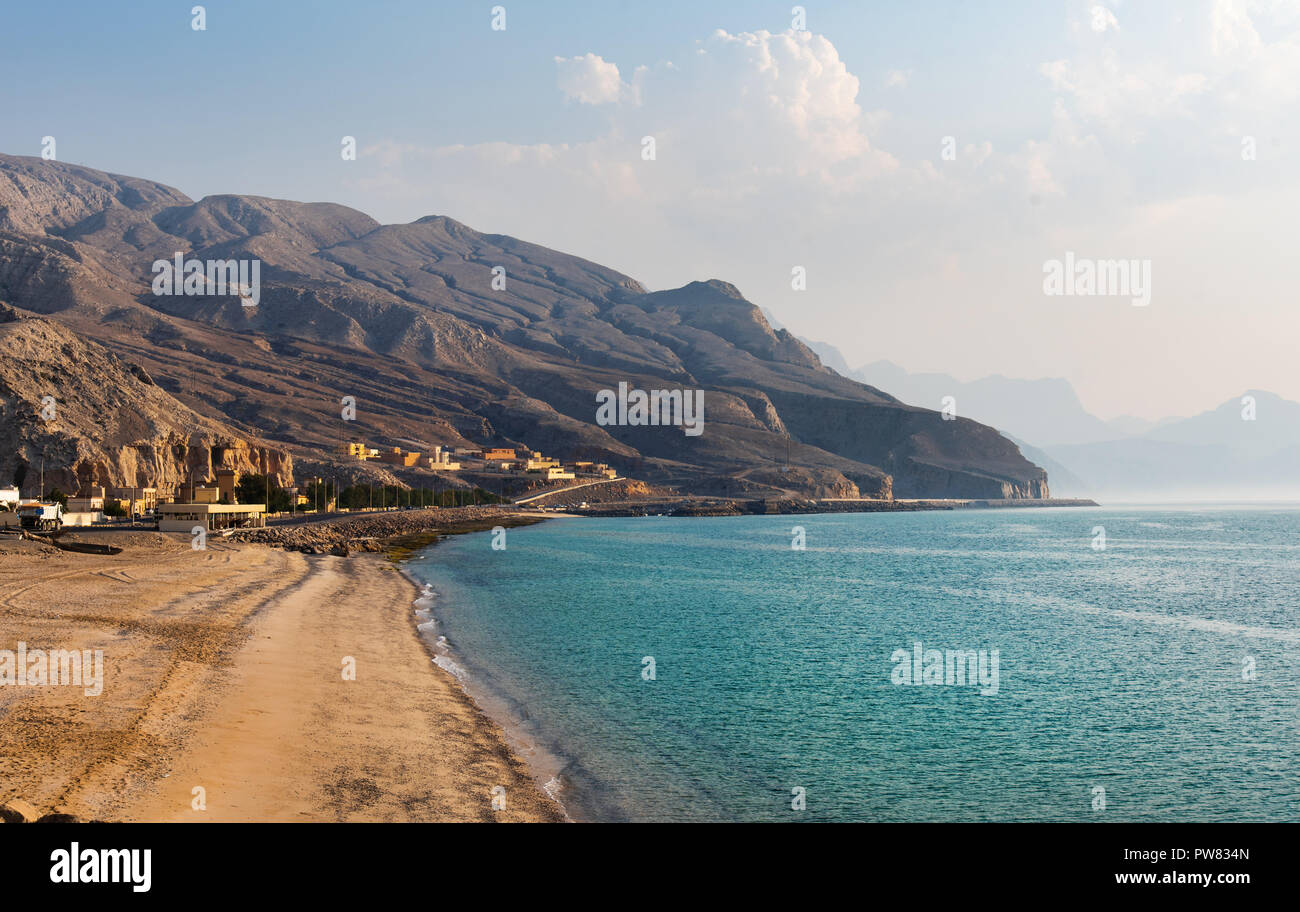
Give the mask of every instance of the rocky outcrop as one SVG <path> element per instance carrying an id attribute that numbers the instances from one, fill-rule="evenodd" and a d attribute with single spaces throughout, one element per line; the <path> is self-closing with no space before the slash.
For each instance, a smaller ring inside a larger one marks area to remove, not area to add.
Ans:
<path id="1" fill-rule="evenodd" d="M 153 486 L 164 490 L 214 477 L 217 469 L 232 469 L 242 473 L 269 473 L 286 485 L 292 477 L 292 459 L 285 450 L 255 443 L 229 426 L 200 415 L 157 386 L 148 373 L 97 344 L 83 340 L 62 325 L 0 307 L 0 482 L 31 488 L 43 467 L 46 487 L 57 486 L 69 493 L 88 483 L 110 486 Z"/>

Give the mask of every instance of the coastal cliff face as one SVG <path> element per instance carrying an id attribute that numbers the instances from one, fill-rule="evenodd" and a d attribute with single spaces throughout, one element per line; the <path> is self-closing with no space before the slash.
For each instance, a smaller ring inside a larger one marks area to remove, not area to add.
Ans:
<path id="1" fill-rule="evenodd" d="M 191 412 L 222 427 L 257 428 L 277 449 L 328 462 L 340 436 L 425 451 L 435 445 L 522 445 L 564 458 L 602 460 L 635 477 L 698 491 L 741 490 L 761 496 L 970 497 L 1036 496 L 1046 490 L 1046 475 L 997 432 L 971 421 L 952 421 L 832 372 L 788 330 L 778 330 L 731 284 L 714 279 L 654 293 L 613 269 L 512 238 L 480 233 L 442 216 L 387 227 L 345 206 L 218 195 L 195 202 L 165 185 L 44 160 L 0 155 L 0 298 L 26 312 L 43 314 L 125 356 Z M 256 259 L 262 268 L 259 306 L 245 308 L 236 296 L 157 296 L 151 291 L 152 263 L 178 254 L 199 259 Z M 624 383 L 633 390 L 703 390 L 704 433 L 687 435 L 680 428 L 601 425 L 595 421 L 596 395 Z M 210 459 L 225 434 L 175 430 L 185 455 L 149 454 L 133 465 L 178 475 Z M 82 463 L 100 460 L 108 473 L 131 471 L 131 455 L 68 453 Z M 274 452 L 234 447 L 221 458 L 285 467 Z M 341 423 L 339 403 L 347 395 L 357 400 L 356 421 Z"/>
<path id="2" fill-rule="evenodd" d="M 43 464 L 45 485 L 74 494 L 82 484 L 153 486 L 165 490 L 214 477 L 216 469 L 227 468 L 243 473 L 268 473 L 287 484 L 292 475 L 292 459 L 285 450 L 254 444 L 234 429 L 200 415 L 159 388 L 144 370 L 119 358 L 101 346 L 83 341 L 63 326 L 48 320 L 24 316 L 0 305 L 0 473 L 0 483 L 18 483 L 25 493 L 34 493 Z"/>

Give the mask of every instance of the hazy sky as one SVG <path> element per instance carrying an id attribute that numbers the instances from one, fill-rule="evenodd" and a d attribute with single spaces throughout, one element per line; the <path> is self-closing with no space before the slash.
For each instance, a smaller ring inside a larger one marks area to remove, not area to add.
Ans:
<path id="1" fill-rule="evenodd" d="M 798 334 L 835 343 L 853 365 L 885 357 L 912 370 L 1070 379 L 1087 407 L 1101 416 L 1192 414 L 1255 387 L 1300 400 L 1296 233 L 1300 73 L 1300 0 L 1160 0 L 957 3 L 804 3 L 806 30 L 796 30 L 790 2 L 503 3 L 506 30 L 492 29 L 494 3 L 207 2 L 205 31 L 193 31 L 187 2 L 17 4 L 5 9 L 5 52 L 0 62 L 0 152 L 39 155 L 43 136 L 56 137 L 58 159 L 163 181 L 193 196 L 232 192 L 347 203 L 389 223 L 444 213 L 480 230 L 516 235 L 623 270 L 655 290 L 709 277 L 727 279 Z M 1126 296 L 1046 296 L 1043 265 L 1069 252 L 1078 259 L 1150 261 L 1151 304 L 1136 308 Z M 341 159 L 341 137 L 356 136 L 358 160 Z M 791 289 L 793 267 L 805 267 L 807 290 Z M 655 137 L 655 160 L 642 158 L 644 136 Z"/>

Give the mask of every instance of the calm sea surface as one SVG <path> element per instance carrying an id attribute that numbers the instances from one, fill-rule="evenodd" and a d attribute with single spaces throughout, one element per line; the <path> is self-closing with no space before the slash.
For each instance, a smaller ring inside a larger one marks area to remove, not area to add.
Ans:
<path id="1" fill-rule="evenodd" d="M 407 568 L 434 593 L 429 637 L 445 636 L 454 665 L 509 727 L 541 750 L 534 767 L 558 773 L 559 795 L 574 817 L 599 820 L 924 821 L 943 820 L 1300 820 L 1300 509 L 1209 508 L 1041 509 L 729 518 L 560 519 L 507 532 L 505 550 L 493 550 L 490 533 L 460 536 L 425 550 Z M 997 686 L 895 684 L 912 673 L 915 643 L 926 650 L 984 650 L 986 674 L 997 649 Z M 805 550 L 792 549 L 796 525 L 805 529 Z"/>

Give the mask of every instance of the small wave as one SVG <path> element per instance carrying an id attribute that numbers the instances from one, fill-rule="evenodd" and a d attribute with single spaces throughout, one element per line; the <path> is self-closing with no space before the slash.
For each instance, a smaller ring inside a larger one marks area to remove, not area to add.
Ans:
<path id="1" fill-rule="evenodd" d="M 542 785 L 543 791 L 554 801 L 560 805 L 560 792 L 563 790 L 564 786 L 558 776 L 553 776 Z"/>
<path id="2" fill-rule="evenodd" d="M 433 658 L 434 664 L 453 675 L 459 681 L 464 682 L 467 678 L 467 674 L 464 668 L 445 655 L 439 655 Z"/>

